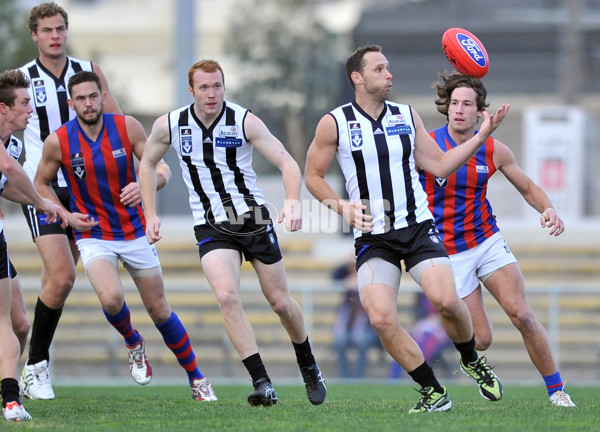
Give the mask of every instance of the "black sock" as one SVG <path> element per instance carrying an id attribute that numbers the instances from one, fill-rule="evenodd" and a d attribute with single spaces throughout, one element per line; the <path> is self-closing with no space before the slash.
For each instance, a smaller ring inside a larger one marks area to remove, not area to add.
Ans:
<path id="1" fill-rule="evenodd" d="M 29 357 L 27 364 L 32 365 L 45 360 L 49 361 L 49 349 L 62 312 L 62 308 L 56 310 L 49 308 L 38 298 L 35 308 L 35 313 L 32 328 L 29 351 Z"/>
<path id="2" fill-rule="evenodd" d="M 428 387 L 433 387 L 435 392 L 443 394 L 444 390 L 436 378 L 430 366 L 425 362 L 412 371 L 408 372 L 412 379 L 417 383 L 423 388 Z"/>
<path id="3" fill-rule="evenodd" d="M 1 382 L 2 408 L 5 408 L 7 403 L 19 400 L 19 386 L 17 380 L 13 378 L 3 378 Z"/>
<path id="4" fill-rule="evenodd" d="M 297 359 L 298 365 L 301 367 L 309 367 L 316 363 L 316 362 L 312 353 L 311 346 L 308 337 L 303 343 L 297 344 L 292 341 L 295 352 Z"/>
<path id="5" fill-rule="evenodd" d="M 475 338 L 473 334 L 472 339 L 467 342 L 461 343 L 454 343 L 454 345 L 459 352 L 461 356 L 462 364 L 466 365 L 477 360 L 478 359 L 478 355 L 475 349 Z"/>
<path id="6" fill-rule="evenodd" d="M 271 382 L 261 358 L 259 353 L 256 353 L 242 360 L 242 362 L 248 371 L 251 376 L 253 383 L 257 381 L 262 378 L 266 378 L 268 382 Z"/>

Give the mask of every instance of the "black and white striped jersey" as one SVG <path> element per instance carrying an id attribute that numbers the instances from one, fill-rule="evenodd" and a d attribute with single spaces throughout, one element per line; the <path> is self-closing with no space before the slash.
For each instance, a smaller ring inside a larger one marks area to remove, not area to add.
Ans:
<path id="1" fill-rule="evenodd" d="M 415 128 L 410 106 L 386 101 L 386 106 L 378 119 L 373 119 L 354 102 L 338 107 L 330 113 L 337 123 L 338 135 L 337 158 L 345 178 L 346 188 L 350 201 L 361 202 L 367 206 L 366 212 L 372 215 L 374 225 L 372 234 L 381 234 L 390 230 L 403 228 L 433 218 L 428 208 L 427 197 L 420 183 L 414 160 L 414 150 Z M 354 230 L 355 238 L 360 237 L 362 232 Z"/>
<path id="2" fill-rule="evenodd" d="M 10 136 L 7 144 L 5 144 L 6 150 L 9 155 L 18 161 L 22 155 L 23 149 L 23 143 L 17 138 L 13 136 Z M 0 196 L 8 179 L 4 174 L 0 172 Z M 0 219 L 0 233 L 3 229 L 2 219 Z"/>
<path id="3" fill-rule="evenodd" d="M 231 102 L 225 101 L 221 112 L 212 125 L 204 126 L 194 113 L 193 105 L 183 107 L 169 113 L 170 141 L 179 157 L 183 179 L 188 188 L 190 205 L 194 219 L 194 225 L 227 221 L 235 222 L 237 216 L 249 212 L 251 206 L 266 204 L 265 198 L 256 185 L 256 175 L 252 166 L 253 146 L 246 139 L 244 128 L 244 120 L 249 110 Z"/>
<path id="4" fill-rule="evenodd" d="M 7 153 L 16 160 L 19 161 L 23 151 L 23 143 L 17 138 L 13 136 L 10 136 L 8 142 L 5 146 Z M 7 180 L 6 176 L 0 172 L 0 196 Z"/>
<path id="5" fill-rule="evenodd" d="M 59 78 L 50 73 L 36 58 L 19 69 L 28 77 L 31 82 L 28 92 L 31 99 L 30 103 L 33 110 L 32 116 L 24 133 L 24 143 L 26 151 L 25 162 L 23 166 L 29 177 L 33 179 L 41 159 L 43 143 L 47 136 L 68 121 L 75 117 L 75 112 L 68 107 L 67 100 L 69 96 L 67 86 L 69 78 L 76 73 L 83 70 L 92 72 L 92 62 L 81 60 L 67 56 L 67 63 Z M 67 186 L 60 169 L 58 175 L 58 185 L 63 187 Z"/>

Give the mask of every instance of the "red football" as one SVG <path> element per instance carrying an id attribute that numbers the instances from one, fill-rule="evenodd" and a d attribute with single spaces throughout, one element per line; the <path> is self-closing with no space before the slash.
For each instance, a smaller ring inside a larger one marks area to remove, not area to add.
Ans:
<path id="1" fill-rule="evenodd" d="M 470 32 L 464 29 L 454 27 L 445 31 L 442 37 L 442 46 L 444 53 L 449 61 L 455 69 L 464 74 L 477 78 L 481 78 L 487 74 L 489 66 L 489 59 L 484 45 Z"/>

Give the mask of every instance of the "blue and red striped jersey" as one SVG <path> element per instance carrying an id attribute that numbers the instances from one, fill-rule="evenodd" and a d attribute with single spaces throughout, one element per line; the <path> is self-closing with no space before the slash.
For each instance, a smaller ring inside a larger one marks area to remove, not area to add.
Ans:
<path id="1" fill-rule="evenodd" d="M 491 205 L 486 197 L 488 179 L 497 171 L 493 161 L 494 140 L 491 136 L 486 141 L 469 161 L 446 179 L 436 177 L 430 173 L 421 171 L 420 180 L 427 194 L 429 207 L 448 253 L 452 255 L 473 248 L 495 233 L 499 231 Z M 446 125 L 430 133 L 442 150 L 447 151 L 457 146 L 450 136 Z"/>
<path id="2" fill-rule="evenodd" d="M 62 156 L 62 170 L 71 194 L 70 211 L 86 214 L 100 222 L 92 230 L 84 232 L 74 230 L 76 239 L 87 238 L 94 238 L 106 240 L 131 240 L 145 235 L 145 220 L 141 205 L 130 207 L 121 203 L 120 196 L 122 189 L 128 184 L 136 181 L 132 146 L 128 138 L 124 115 L 102 114 L 103 127 L 95 142 L 85 135 L 76 118 L 66 123 L 56 131 L 60 144 Z"/>

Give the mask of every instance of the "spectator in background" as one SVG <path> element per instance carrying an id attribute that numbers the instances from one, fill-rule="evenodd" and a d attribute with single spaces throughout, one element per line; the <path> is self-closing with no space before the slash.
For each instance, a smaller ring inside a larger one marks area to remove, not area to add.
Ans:
<path id="1" fill-rule="evenodd" d="M 333 273 L 333 278 L 339 285 L 343 293 L 343 301 L 339 308 L 337 319 L 333 329 L 334 340 L 332 344 L 337 354 L 340 378 L 364 378 L 368 361 L 368 352 L 371 347 L 381 347 L 379 339 L 371 325 L 367 314 L 361 304 L 358 291 L 355 262 L 351 260 L 339 266 Z M 349 353 L 352 348 L 356 351 L 357 358 L 353 368 L 349 363 Z"/>

